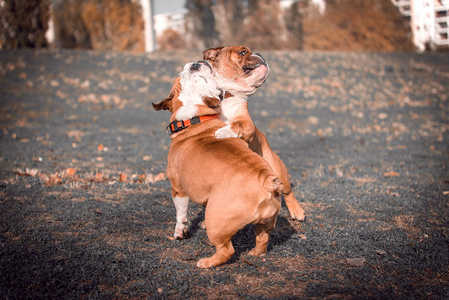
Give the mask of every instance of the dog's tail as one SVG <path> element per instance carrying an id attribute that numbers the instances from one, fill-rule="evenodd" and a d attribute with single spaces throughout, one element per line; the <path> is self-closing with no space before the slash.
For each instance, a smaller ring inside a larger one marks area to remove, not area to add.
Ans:
<path id="1" fill-rule="evenodd" d="M 275 198 L 276 197 L 282 194 L 284 187 L 283 183 L 280 181 L 278 177 L 272 176 L 268 176 L 264 182 L 264 188 L 271 193 L 274 193 Z"/>

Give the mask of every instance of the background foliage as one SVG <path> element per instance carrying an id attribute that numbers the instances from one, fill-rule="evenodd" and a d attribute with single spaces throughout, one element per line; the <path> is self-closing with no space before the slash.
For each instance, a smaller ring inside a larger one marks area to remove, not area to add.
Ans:
<path id="1" fill-rule="evenodd" d="M 409 27 L 390 0 L 328 0 L 325 13 L 321 15 L 315 6 L 307 0 L 296 2 L 288 10 L 281 9 L 280 0 L 186 0 L 186 7 L 185 32 L 177 32 L 170 29 L 157 38 L 159 49 L 202 49 L 219 45 L 245 44 L 252 48 L 259 49 L 337 50 L 342 51 L 414 51 Z M 135 0 L 62 0 L 53 6 L 53 13 L 56 32 L 57 47 L 76 49 L 90 49 L 139 52 L 144 51 L 144 23 L 139 2 Z M 7 0 L 0 2 L 0 47 L 5 49 L 47 47 L 45 36 L 50 15 L 50 0 Z"/>

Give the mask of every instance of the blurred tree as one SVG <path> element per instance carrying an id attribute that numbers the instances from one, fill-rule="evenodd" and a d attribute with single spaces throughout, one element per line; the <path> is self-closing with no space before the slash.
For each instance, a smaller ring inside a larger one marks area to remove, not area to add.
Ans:
<path id="1" fill-rule="evenodd" d="M 248 11 L 243 30 L 245 31 L 244 42 L 247 45 L 253 48 L 266 49 L 282 49 L 288 41 L 288 37 L 286 36 L 281 24 L 280 19 L 281 16 L 279 0 L 249 0 Z"/>
<path id="2" fill-rule="evenodd" d="M 406 24 L 399 12 L 390 0 L 373 0 L 369 1 L 359 0 L 327 0 L 326 12 L 322 17 L 315 14 L 308 14 L 304 21 L 304 32 L 305 36 L 304 45 L 304 49 L 309 50 L 327 50 L 350 51 L 414 51 L 415 49 L 411 37 L 411 30 Z"/>
<path id="3" fill-rule="evenodd" d="M 186 5 L 188 12 L 186 18 L 186 32 L 188 36 L 188 43 L 191 47 L 203 49 L 213 47 L 215 47 L 219 41 L 219 35 L 215 28 L 215 17 L 212 8 L 212 0 L 187 0 Z"/>
<path id="4" fill-rule="evenodd" d="M 286 46 L 287 48 L 298 49 L 303 49 L 303 41 L 304 37 L 302 15 L 302 10 L 299 2 L 294 2 L 288 11 L 286 11 L 284 16 L 285 24 L 287 31 L 291 38 L 289 38 L 289 42 Z"/>
<path id="5" fill-rule="evenodd" d="M 144 42 L 143 31 L 144 25 L 140 6 L 138 2 L 130 0 L 65 0 L 55 7 L 55 21 L 56 33 L 63 48 L 78 48 L 104 50 L 140 52 L 144 51 Z"/>
<path id="6" fill-rule="evenodd" d="M 176 31 L 171 29 L 168 29 L 164 31 L 162 35 L 158 37 L 158 41 L 157 42 L 159 49 L 164 50 L 174 50 L 185 49 L 186 47 L 186 43 L 184 37 Z"/>
<path id="7" fill-rule="evenodd" d="M 219 34 L 220 39 L 219 43 L 223 44 L 232 45 L 239 44 L 242 42 L 242 38 L 245 32 L 244 29 L 245 7 L 245 0 L 218 0 L 212 8 L 214 13 L 216 23 L 216 27 Z"/>
<path id="8" fill-rule="evenodd" d="M 48 26 L 50 0 L 6 0 L 4 1 L 0 1 L 0 49 L 33 48 L 39 48 L 48 46 L 45 36 Z"/>

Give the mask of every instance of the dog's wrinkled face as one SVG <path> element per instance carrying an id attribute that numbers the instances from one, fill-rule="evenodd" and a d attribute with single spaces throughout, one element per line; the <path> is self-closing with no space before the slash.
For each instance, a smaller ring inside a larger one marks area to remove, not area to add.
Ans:
<path id="1" fill-rule="evenodd" d="M 169 96 L 158 104 L 153 104 L 154 110 L 169 110 L 172 114 L 171 120 L 186 120 L 198 116 L 216 114 L 220 112 L 220 103 L 219 96 L 221 91 L 219 90 L 211 67 L 207 61 L 199 61 L 194 63 L 189 63 L 185 65 L 182 72 L 180 73 L 171 89 Z"/>
<path id="2" fill-rule="evenodd" d="M 230 47 L 222 47 L 209 49 L 203 52 L 203 59 L 208 60 L 212 65 L 220 89 L 236 93 L 242 93 L 248 96 L 253 94 L 262 83 L 264 83 L 267 78 L 269 71 L 269 67 L 265 60 L 260 54 L 251 52 L 251 50 L 244 46 L 234 46 Z"/>

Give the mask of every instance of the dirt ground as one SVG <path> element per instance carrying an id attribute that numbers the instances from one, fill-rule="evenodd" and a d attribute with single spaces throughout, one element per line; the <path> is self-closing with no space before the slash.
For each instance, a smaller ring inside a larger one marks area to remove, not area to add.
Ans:
<path id="1" fill-rule="evenodd" d="M 165 177 L 166 157 L 171 140 L 163 131 L 169 119 L 169 113 L 152 111 L 151 101 L 158 102 L 167 95 L 175 77 L 185 63 L 202 58 L 200 51 L 167 52 L 137 55 L 99 52 L 22 50 L 0 52 L 0 298 L 91 299 L 127 298 L 292 299 L 352 298 L 449 299 L 449 55 L 431 54 L 374 53 L 261 52 L 272 68 L 268 80 L 249 101 L 252 118 L 290 170 L 296 197 L 306 211 L 307 222 L 292 221 L 284 205 L 272 234 L 267 255 L 259 259 L 246 254 L 254 245 L 254 227 L 248 226 L 232 238 L 237 253 L 225 264 L 209 270 L 197 269 L 196 261 L 214 252 L 200 226 L 205 209 L 193 203 L 190 208 L 191 232 L 186 240 L 174 241 L 175 209 L 170 196 L 170 183 Z"/>

